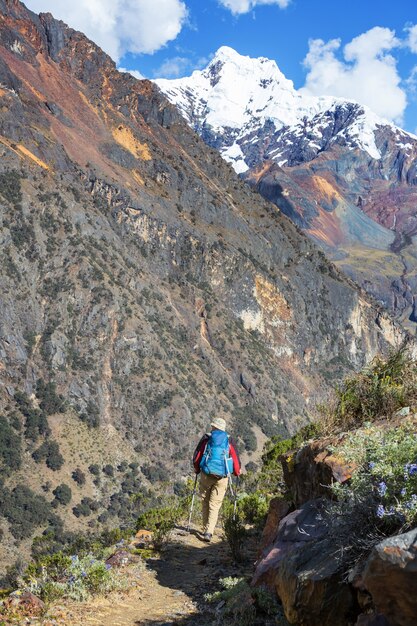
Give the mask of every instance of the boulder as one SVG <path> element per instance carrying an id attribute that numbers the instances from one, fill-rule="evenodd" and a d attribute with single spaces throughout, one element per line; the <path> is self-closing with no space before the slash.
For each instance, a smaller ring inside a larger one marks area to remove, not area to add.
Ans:
<path id="1" fill-rule="evenodd" d="M 348 463 L 344 459 L 333 454 L 329 451 L 328 447 L 337 443 L 336 437 L 314 441 L 305 446 L 298 451 L 285 454 L 282 458 L 282 462 L 285 482 L 290 491 L 296 507 L 309 500 L 328 495 L 329 491 L 328 486 L 335 481 L 343 483 L 350 479 L 356 468 L 355 463 Z"/>
<path id="2" fill-rule="evenodd" d="M 118 550 L 106 560 L 106 565 L 110 565 L 113 568 L 119 568 L 124 566 L 132 561 L 132 555 L 125 550 Z"/>
<path id="3" fill-rule="evenodd" d="M 136 534 L 131 544 L 132 547 L 139 548 L 143 549 L 152 547 L 153 541 L 153 533 L 147 530 L 139 530 Z"/>
<path id="4" fill-rule="evenodd" d="M 271 500 L 265 526 L 263 530 L 260 545 L 260 554 L 262 554 L 264 550 L 274 542 L 278 532 L 279 522 L 290 512 L 290 503 L 282 498 L 276 497 Z"/>
<path id="5" fill-rule="evenodd" d="M 29 591 L 22 592 L 18 591 L 11 594 L 4 602 L 4 607 L 8 610 L 13 610 L 20 613 L 21 615 L 32 616 L 40 616 L 45 610 L 45 605 L 43 601 Z"/>
<path id="6" fill-rule="evenodd" d="M 327 516 L 323 500 L 318 499 L 306 503 L 282 519 L 280 523 L 275 541 L 258 563 L 252 585 L 265 585 L 274 588 L 282 603 L 286 618 L 291 623 L 300 626 L 346 626 L 355 613 L 355 600 L 349 585 L 341 580 L 338 561 L 333 555 L 334 549 L 329 533 L 330 521 Z"/>
<path id="7" fill-rule="evenodd" d="M 417 622 L 417 528 L 406 533 L 387 538 L 375 547 L 366 563 L 362 576 L 364 587 L 371 593 L 377 612 L 385 617 L 390 626 L 416 626 Z"/>

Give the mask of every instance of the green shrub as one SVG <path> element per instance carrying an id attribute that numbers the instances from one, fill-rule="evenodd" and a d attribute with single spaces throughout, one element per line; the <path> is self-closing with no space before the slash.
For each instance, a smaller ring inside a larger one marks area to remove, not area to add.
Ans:
<path id="1" fill-rule="evenodd" d="M 417 404 L 417 363 L 411 358 L 407 346 L 403 345 L 399 350 L 391 353 L 387 359 L 376 357 L 369 366 L 360 373 L 347 378 L 336 392 L 336 401 L 334 407 L 328 404 L 319 408 L 320 416 L 319 425 L 324 433 L 345 431 L 361 425 L 366 421 L 372 421 L 384 417 L 390 418 L 399 409 L 405 406 L 412 406 Z"/>
<path id="2" fill-rule="evenodd" d="M 132 470 L 131 472 L 126 474 L 123 481 L 121 483 L 121 488 L 123 493 L 132 495 L 137 494 L 141 487 L 141 481 Z"/>
<path id="3" fill-rule="evenodd" d="M 29 357 L 31 357 L 36 343 L 36 332 L 32 331 L 27 331 L 29 332 L 24 333 L 24 338 L 26 342 L 26 346 L 27 352 Z"/>
<path id="4" fill-rule="evenodd" d="M 31 246 L 34 244 L 35 234 L 32 223 L 24 221 L 21 219 L 18 224 L 15 225 L 10 228 L 10 233 L 13 243 L 18 250 L 20 250 L 26 246 Z"/>
<path id="5" fill-rule="evenodd" d="M 35 494 L 30 488 L 24 485 L 18 485 L 11 491 L 4 487 L 0 491 L 0 508 L 1 514 L 9 521 L 11 534 L 18 540 L 29 537 L 35 529 L 37 527 L 46 523 L 51 513 L 51 506 L 43 496 Z"/>
<path id="6" fill-rule="evenodd" d="M 36 389 L 36 393 L 39 400 L 41 410 L 47 415 L 51 415 L 55 413 L 63 413 L 66 409 L 66 403 L 64 397 L 56 392 L 56 384 L 52 381 L 45 383 L 42 379 L 38 379 Z"/>
<path id="7" fill-rule="evenodd" d="M 81 502 L 72 509 L 74 516 L 78 518 L 82 516 L 87 517 L 91 515 L 91 510 L 88 504 L 84 503 Z"/>
<path id="8" fill-rule="evenodd" d="M 21 456 L 22 452 L 21 447 L 21 438 L 14 431 L 7 420 L 4 416 L 0 416 L 0 461 L 3 472 L 7 473 L 19 469 L 21 465 Z"/>
<path id="9" fill-rule="evenodd" d="M 71 557 L 61 552 L 58 553 L 39 557 L 36 561 L 32 561 L 27 568 L 25 575 L 25 579 L 29 582 L 32 579 L 37 578 L 45 574 L 50 582 L 62 580 L 71 564 Z"/>
<path id="10" fill-rule="evenodd" d="M 151 531 L 153 534 L 153 539 L 155 547 L 159 549 L 167 542 L 172 531 L 184 515 L 184 508 L 181 502 L 175 505 L 151 509 L 138 517 L 136 524 L 137 530 L 144 529 Z"/>
<path id="11" fill-rule="evenodd" d="M 251 626 L 254 624 L 272 623 L 278 626 L 290 626 L 283 614 L 282 606 L 279 605 L 276 594 L 263 587 L 252 588 L 247 580 L 240 578 L 227 577 L 219 580 L 222 590 L 205 595 L 206 600 L 211 603 L 215 603 L 219 606 L 216 611 L 217 615 L 216 623 L 226 626 Z M 265 623 L 265 616 L 272 618 L 273 622 L 269 620 Z"/>
<path id="12" fill-rule="evenodd" d="M 76 468 L 72 473 L 72 477 L 75 482 L 80 486 L 84 485 L 86 481 L 86 478 L 84 473 L 80 468 Z"/>
<path id="13" fill-rule="evenodd" d="M 52 492 L 55 497 L 55 500 L 57 504 L 67 505 L 71 500 L 72 498 L 72 492 L 69 486 L 63 483 L 54 488 L 56 489 Z"/>
<path id="14" fill-rule="evenodd" d="M 64 459 L 60 452 L 58 443 L 54 441 L 45 441 L 38 449 L 33 452 L 32 457 L 34 458 L 35 462 L 39 463 L 45 460 L 47 467 L 55 471 L 59 470 L 64 463 Z"/>
<path id="15" fill-rule="evenodd" d="M 48 453 L 46 459 L 46 464 L 49 469 L 56 471 L 60 469 L 64 463 L 64 458 L 60 452 L 58 443 L 52 440 L 49 445 Z"/>
<path id="16" fill-rule="evenodd" d="M 97 464 L 93 464 L 88 467 L 89 471 L 92 475 L 99 476 L 100 474 L 100 469 L 98 465 Z"/>
<path id="17" fill-rule="evenodd" d="M 79 416 L 82 421 L 86 423 L 89 427 L 94 428 L 98 427 L 100 423 L 100 414 L 99 409 L 93 401 L 89 400 L 84 411 L 81 412 Z"/>
<path id="18" fill-rule="evenodd" d="M 241 511 L 245 523 L 253 524 L 259 528 L 263 528 L 268 511 L 269 505 L 269 500 L 262 492 L 255 492 L 255 493 L 247 495 L 246 494 L 242 497 L 238 499 L 238 506 Z"/>
<path id="19" fill-rule="evenodd" d="M 50 432 L 47 417 L 44 412 L 34 408 L 28 395 L 23 392 L 17 391 L 14 396 L 14 399 L 20 412 L 25 418 L 25 437 L 36 442 L 39 436 L 49 436 Z"/>
<path id="20" fill-rule="evenodd" d="M 103 560 L 96 558 L 93 554 L 89 553 L 81 557 L 77 555 L 67 556 L 61 552 L 50 557 L 42 558 L 28 568 L 24 577 L 30 590 L 45 601 L 50 602 L 64 597 L 79 601 L 88 599 L 89 595 L 107 593 L 117 588 L 121 589 L 126 585 Z"/>
<path id="21" fill-rule="evenodd" d="M 348 574 L 357 563 L 363 561 L 375 545 L 385 537 L 415 527 L 417 523 L 417 441 L 415 423 L 410 421 L 400 426 L 380 428 L 368 422 L 362 428 L 346 435 L 337 446 L 330 448 L 331 452 L 357 467 L 351 479 L 345 484 L 334 483 L 331 488 L 333 499 L 326 504 L 327 514 L 332 521 L 329 527 L 330 539 L 334 545 L 334 557 L 339 561 L 340 569 Z"/>
<path id="22" fill-rule="evenodd" d="M 152 464 L 146 464 L 141 467 L 143 475 L 152 483 L 159 482 L 163 482 L 169 480 L 170 474 L 165 468 L 160 465 L 156 464 L 150 465 Z"/>
<path id="23" fill-rule="evenodd" d="M 20 206 L 22 201 L 21 182 L 21 177 L 19 173 L 15 170 L 9 170 L 0 174 L 0 194 L 8 201 L 15 206 Z"/>
<path id="24" fill-rule="evenodd" d="M 113 477 L 114 475 L 114 469 L 112 465 L 110 464 L 106 464 L 103 468 L 103 473 L 109 477 Z"/>
<path id="25" fill-rule="evenodd" d="M 248 472 L 243 478 L 243 484 L 245 489 L 250 492 L 262 494 L 286 493 L 286 486 L 283 479 L 283 471 L 280 457 L 288 451 L 298 449 L 310 439 L 315 437 L 319 431 L 315 424 L 308 424 L 297 432 L 292 438 L 284 439 L 277 435 L 272 437 L 265 445 L 262 457 L 262 465 L 260 471 Z"/>
<path id="26" fill-rule="evenodd" d="M 251 590 L 247 581 L 243 578 L 236 578 L 228 577 L 219 581 L 223 589 L 213 594 L 208 594 L 204 597 L 210 602 L 220 603 L 221 611 L 219 615 L 221 622 L 224 626 L 250 626 L 255 623 L 256 617 L 256 610 Z"/>
<path id="27" fill-rule="evenodd" d="M 83 499 L 82 497 L 81 504 L 87 506 L 88 506 L 91 511 L 97 511 L 99 507 L 99 506 L 98 502 L 93 499 L 89 497 L 84 497 Z"/>
<path id="28" fill-rule="evenodd" d="M 237 562 L 242 562 L 244 559 L 243 547 L 247 536 L 243 511 L 237 506 L 235 513 L 233 503 L 226 499 L 223 506 L 223 526 L 224 534 L 229 546 L 233 559 Z"/>

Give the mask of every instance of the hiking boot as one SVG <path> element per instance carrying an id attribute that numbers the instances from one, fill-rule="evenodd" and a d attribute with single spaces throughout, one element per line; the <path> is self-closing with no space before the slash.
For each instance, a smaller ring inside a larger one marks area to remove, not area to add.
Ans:
<path id="1" fill-rule="evenodd" d="M 207 542 L 210 542 L 212 538 L 212 534 L 207 532 L 203 534 L 203 540 Z"/>

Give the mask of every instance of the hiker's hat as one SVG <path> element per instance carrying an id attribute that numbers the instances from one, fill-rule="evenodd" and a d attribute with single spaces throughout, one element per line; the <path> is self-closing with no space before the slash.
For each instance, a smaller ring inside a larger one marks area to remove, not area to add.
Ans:
<path id="1" fill-rule="evenodd" d="M 211 424 L 210 425 L 215 428 L 222 431 L 226 431 L 226 422 L 223 418 L 219 417 L 215 417 L 211 422 Z"/>

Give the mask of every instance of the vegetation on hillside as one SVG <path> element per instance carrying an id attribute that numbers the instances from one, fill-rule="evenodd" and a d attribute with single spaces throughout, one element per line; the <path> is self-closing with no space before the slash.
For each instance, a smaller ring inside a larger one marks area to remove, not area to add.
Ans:
<path id="1" fill-rule="evenodd" d="M 417 365 L 410 353 L 409 348 L 405 342 L 398 350 L 393 350 L 387 358 L 377 357 L 366 367 L 360 372 L 346 378 L 342 384 L 337 388 L 333 400 L 326 404 L 318 407 L 319 411 L 317 425 L 321 434 L 327 434 L 346 431 L 360 426 L 365 422 L 392 418 L 396 412 L 403 407 L 412 407 L 417 408 Z"/>

